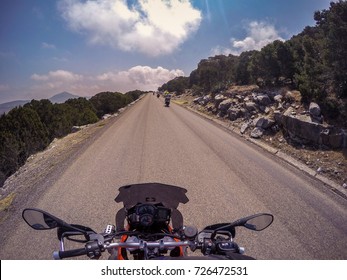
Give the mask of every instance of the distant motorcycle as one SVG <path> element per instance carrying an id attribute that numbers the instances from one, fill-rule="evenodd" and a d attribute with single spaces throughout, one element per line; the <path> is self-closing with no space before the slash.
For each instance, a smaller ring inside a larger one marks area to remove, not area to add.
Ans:
<path id="1" fill-rule="evenodd" d="M 200 259 L 229 260 L 252 259 L 254 258 L 244 255 L 244 249 L 233 240 L 236 234 L 236 227 L 243 227 L 256 231 L 261 231 L 268 227 L 273 221 L 273 215 L 264 213 L 252 215 L 235 221 L 231 223 L 219 223 L 208 226 L 199 232 L 195 226 L 184 226 L 182 213 L 177 209 L 180 203 L 186 204 L 189 200 L 186 195 L 187 190 L 181 187 L 156 183 L 146 183 L 123 186 L 119 188 L 119 194 L 114 200 L 118 203 L 122 202 L 124 206 L 116 213 L 116 226 L 108 224 L 102 233 L 98 233 L 88 227 L 74 224 L 69 224 L 58 218 L 42 210 L 30 208 L 24 210 L 22 216 L 28 225 L 36 230 L 45 230 L 57 228 L 57 235 L 60 242 L 60 250 L 53 253 L 54 259 L 61 259 L 84 255 L 92 259 L 98 259 L 107 250 L 109 254 L 109 259 L 120 260 L 133 259 L 137 260 L 158 259 Z M 67 250 L 66 245 L 67 240 L 84 245 L 80 248 Z M 192 252 L 199 250 L 203 256 L 188 256 L 188 247 Z"/>
<path id="2" fill-rule="evenodd" d="M 165 106 L 168 107 L 170 106 L 171 95 L 167 95 L 165 98 Z"/>

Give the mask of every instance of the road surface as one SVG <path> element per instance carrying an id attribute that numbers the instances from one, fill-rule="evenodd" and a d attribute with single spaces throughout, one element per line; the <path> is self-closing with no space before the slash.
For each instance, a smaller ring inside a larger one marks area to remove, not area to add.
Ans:
<path id="1" fill-rule="evenodd" d="M 329 191 L 320 183 L 263 151 L 240 137 L 230 133 L 189 111 L 175 104 L 164 108 L 163 99 L 148 95 L 126 111 L 101 133 L 95 140 L 72 160 L 70 166 L 30 206 L 43 209 L 71 223 L 83 224 L 100 231 L 109 223 L 114 223 L 114 215 L 121 206 L 114 202 L 119 187 L 126 184 L 149 182 L 157 182 L 185 187 L 190 201 L 186 204 L 179 207 L 185 219 L 185 224 L 194 225 L 201 229 L 205 225 L 221 222 L 230 222 L 242 217 L 260 212 L 272 213 L 275 217 L 274 224 L 263 232 L 253 232 L 243 228 L 237 231 L 236 240 L 238 244 L 246 248 L 246 253 L 258 259 L 347 259 L 347 204 L 345 200 Z M 55 231 L 34 231 L 19 219 L 6 230 L 12 231 L 11 237 L 1 241 L 0 259 L 50 259 L 53 250 L 59 249 Z M 22 209 L 18 209 L 19 216 Z"/>

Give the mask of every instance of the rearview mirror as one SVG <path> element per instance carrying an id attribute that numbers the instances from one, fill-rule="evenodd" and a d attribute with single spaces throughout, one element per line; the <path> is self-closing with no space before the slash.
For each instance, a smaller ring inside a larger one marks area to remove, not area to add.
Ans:
<path id="1" fill-rule="evenodd" d="M 273 215 L 269 214 L 258 214 L 256 215 L 245 218 L 246 219 L 242 221 L 242 225 L 247 228 L 251 230 L 257 231 L 261 231 L 265 229 L 272 224 L 274 218 Z"/>
<path id="2" fill-rule="evenodd" d="M 38 209 L 24 209 L 22 213 L 22 216 L 26 223 L 31 227 L 36 230 L 45 230 L 57 228 L 57 227 L 62 225 L 62 221 L 61 220 L 46 212 L 42 210 Z"/>
<path id="3" fill-rule="evenodd" d="M 261 214 L 257 214 L 240 219 L 230 224 L 221 224 L 213 225 L 215 231 L 224 230 L 229 230 L 236 227 L 241 226 L 245 227 L 251 230 L 257 231 L 261 231 L 265 229 L 272 224 L 274 217 L 270 214 L 263 213 Z"/>

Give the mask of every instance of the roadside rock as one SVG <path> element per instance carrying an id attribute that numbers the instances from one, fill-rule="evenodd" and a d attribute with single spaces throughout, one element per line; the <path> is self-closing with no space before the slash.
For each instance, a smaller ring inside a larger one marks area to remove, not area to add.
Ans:
<path id="1" fill-rule="evenodd" d="M 258 137 L 268 129 L 273 130 L 269 133 L 276 133 L 282 130 L 292 140 L 297 143 L 318 145 L 336 149 L 347 148 L 347 133 L 341 129 L 334 128 L 325 124 L 320 107 L 317 103 L 311 102 L 308 108 L 304 108 L 301 102 L 301 96 L 299 92 L 286 90 L 260 92 L 256 90 L 246 90 L 242 92 L 229 89 L 222 93 L 217 94 L 213 101 L 211 95 L 207 95 L 194 99 L 194 103 L 203 106 L 206 111 L 214 114 L 221 118 L 227 119 L 240 125 L 239 120 L 241 117 L 243 121 L 252 120 L 247 127 L 252 126 L 263 130 L 254 130 L 253 134 Z M 246 131 L 245 127 L 242 131 Z"/>
<path id="2" fill-rule="evenodd" d="M 257 139 L 262 137 L 264 132 L 264 128 L 263 130 L 261 127 L 257 127 L 253 129 L 251 133 L 251 137 L 254 138 L 256 138 Z"/>
<path id="3" fill-rule="evenodd" d="M 73 126 L 71 130 L 71 133 L 73 133 L 77 132 L 81 130 L 81 127 L 79 126 Z"/>
<path id="4" fill-rule="evenodd" d="M 254 120 L 254 123 L 255 127 L 264 128 L 262 129 L 267 129 L 274 125 L 275 123 L 275 121 L 274 120 L 263 117 L 261 117 L 259 118 Z"/>
<path id="5" fill-rule="evenodd" d="M 211 105 L 206 106 L 206 108 L 208 112 L 212 112 L 215 107 L 214 106 L 210 104 Z"/>
<path id="6" fill-rule="evenodd" d="M 253 102 L 247 102 L 245 103 L 245 107 L 249 112 L 253 112 L 257 111 L 257 108 L 255 103 Z"/>
<path id="7" fill-rule="evenodd" d="M 225 95 L 219 94 L 217 95 L 216 95 L 214 99 L 216 107 L 218 108 L 219 104 L 228 98 L 224 96 Z"/>
<path id="8" fill-rule="evenodd" d="M 240 132 L 242 134 L 244 134 L 249 127 L 249 124 L 248 123 L 244 123 L 241 127 Z"/>
<path id="9" fill-rule="evenodd" d="M 196 103 L 200 103 L 203 99 L 203 97 L 198 97 L 194 99 L 193 102 Z"/>
<path id="10" fill-rule="evenodd" d="M 227 114 L 228 109 L 229 109 L 233 102 L 233 100 L 231 99 L 227 99 L 223 101 L 219 104 L 218 109 L 225 114 L 226 112 Z"/>
<path id="11" fill-rule="evenodd" d="M 199 103 L 202 105 L 204 105 L 208 104 L 211 100 L 211 96 L 209 95 L 205 95 Z"/>
<path id="12" fill-rule="evenodd" d="M 343 148 L 347 147 L 347 132 L 344 130 L 337 130 L 333 127 L 329 127 L 321 132 L 321 140 L 322 144 L 326 145 L 326 146 L 334 148 L 334 149 Z"/>
<path id="13" fill-rule="evenodd" d="M 321 114 L 321 110 L 319 105 L 313 102 L 311 102 L 309 106 L 309 112 L 312 116 L 317 117 L 319 117 Z"/>
<path id="14" fill-rule="evenodd" d="M 240 109 L 234 108 L 229 108 L 227 112 L 228 114 L 228 116 L 231 121 L 235 121 L 236 120 L 240 117 L 241 117 L 242 113 Z"/>
<path id="15" fill-rule="evenodd" d="M 304 115 L 292 115 L 292 108 L 288 108 L 282 116 L 281 120 L 282 125 L 285 131 L 288 133 L 289 137 L 296 141 L 300 138 L 305 141 L 302 142 L 312 142 L 318 144 L 320 141 L 320 137 L 322 130 L 326 128 L 319 124 L 311 122 L 311 117 Z"/>
<path id="16" fill-rule="evenodd" d="M 270 105 L 272 103 L 271 100 L 267 94 L 264 94 L 260 95 L 256 97 L 256 101 L 261 105 L 266 106 Z"/>
<path id="17" fill-rule="evenodd" d="M 274 96 L 274 101 L 279 104 L 282 103 L 283 96 L 279 94 Z"/>
<path id="18" fill-rule="evenodd" d="M 322 124 L 324 120 L 323 116 L 321 114 L 321 109 L 319 105 L 313 102 L 311 102 L 309 106 L 309 113 L 311 117 L 311 120 L 314 122 Z"/>

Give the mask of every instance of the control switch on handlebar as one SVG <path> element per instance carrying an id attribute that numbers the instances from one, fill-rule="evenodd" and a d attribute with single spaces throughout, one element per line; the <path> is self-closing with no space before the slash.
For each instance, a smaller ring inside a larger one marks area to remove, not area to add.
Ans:
<path id="1" fill-rule="evenodd" d="M 91 259 L 98 259 L 102 255 L 102 251 L 105 251 L 100 248 L 103 248 L 101 243 L 97 241 L 91 241 L 93 242 L 88 242 L 85 247 L 87 252 L 87 256 Z"/>
<path id="2" fill-rule="evenodd" d="M 218 250 L 223 251 L 233 251 L 238 248 L 236 247 L 234 242 L 220 242 L 216 244 L 218 245 L 217 246 Z"/>

